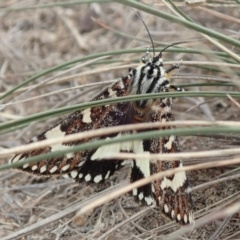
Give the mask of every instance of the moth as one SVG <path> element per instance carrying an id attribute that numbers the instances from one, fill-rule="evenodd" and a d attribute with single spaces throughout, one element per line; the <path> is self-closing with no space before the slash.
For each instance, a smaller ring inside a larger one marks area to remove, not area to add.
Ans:
<path id="1" fill-rule="evenodd" d="M 89 150 L 66 154 L 63 156 L 45 160 L 35 163 L 24 164 L 20 169 L 25 172 L 43 175 L 66 174 L 71 178 L 79 182 L 85 181 L 95 183 L 100 183 L 107 179 L 124 165 L 124 161 L 120 161 L 116 159 L 108 160 L 104 159 L 106 153 L 110 153 L 115 154 L 120 152 L 139 153 L 175 153 L 180 151 L 178 138 L 174 136 L 167 137 L 151 138 L 147 140 L 136 140 L 127 142 L 108 145 L 104 145 L 96 149 Z M 146 122 L 171 122 L 175 120 L 171 110 L 173 99 L 169 97 L 164 99 L 160 97 L 155 99 L 144 99 L 133 102 L 121 102 L 110 105 L 98 106 L 77 111 L 31 140 L 30 142 L 35 142 L 81 132 L 89 130 L 129 124 L 136 124 Z M 135 199 L 148 206 L 155 202 L 165 215 L 183 225 L 192 223 L 193 219 L 191 199 L 191 191 L 186 173 L 182 171 L 171 176 L 165 177 L 146 185 L 133 190 L 132 192 Z M 173 66 L 166 70 L 163 68 L 162 51 L 156 56 L 155 52 L 152 58 L 148 57 L 148 52 L 141 58 L 142 64 L 135 68 L 130 68 L 129 73 L 112 84 L 94 98 L 94 101 L 110 98 L 118 98 L 122 96 L 140 94 L 168 92 L 172 90 L 179 91 L 183 90 L 170 84 L 170 78 L 174 69 L 179 68 L 178 64 Z M 182 161 L 167 161 L 162 159 L 152 162 L 147 158 L 132 160 L 131 173 L 131 182 L 147 177 L 155 173 L 177 168 L 182 168 Z M 55 144 L 51 146 L 19 154 L 13 157 L 9 162 L 18 162 L 30 157 L 66 148 L 70 146 L 100 139 L 100 137 L 93 139 L 89 138 L 73 142 L 60 144 Z M 123 131 L 117 134 L 113 134 L 104 138 L 112 139 L 117 138 L 127 133 Z M 163 130 L 174 127 L 159 127 L 151 130 Z"/>

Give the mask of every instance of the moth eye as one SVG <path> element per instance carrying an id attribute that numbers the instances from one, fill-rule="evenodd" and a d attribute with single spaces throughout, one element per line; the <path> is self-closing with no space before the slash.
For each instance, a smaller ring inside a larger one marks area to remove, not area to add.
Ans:
<path id="1" fill-rule="evenodd" d="M 148 60 L 148 57 L 147 59 L 144 55 L 141 59 L 142 63 L 146 64 Z"/>
<path id="2" fill-rule="evenodd" d="M 152 78 L 154 70 L 153 72 L 153 68 L 151 68 L 147 73 L 147 78 L 148 76 L 149 80 Z"/>

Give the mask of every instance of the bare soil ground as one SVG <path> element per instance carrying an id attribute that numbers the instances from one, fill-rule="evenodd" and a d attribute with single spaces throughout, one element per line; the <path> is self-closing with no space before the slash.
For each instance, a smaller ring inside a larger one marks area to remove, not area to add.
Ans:
<path id="1" fill-rule="evenodd" d="M 146 208 L 136 203 L 130 194 L 124 195 L 95 209 L 83 216 L 79 216 L 74 206 L 79 203 L 98 197 L 111 187 L 126 184 L 129 167 L 126 167 L 105 183 L 100 185 L 79 184 L 59 177 L 43 178 L 10 170 L 0 172 L 0 239 L 17 239 L 18 237 L 6 238 L 26 228 L 26 234 L 18 235 L 20 239 L 158 239 L 179 229 L 179 226 L 163 217 L 157 208 Z M 97 53 L 146 46 L 150 45 L 146 30 L 131 8 L 115 3 L 100 4 L 99 3 L 71 5 L 65 7 L 58 6 L 17 11 L 0 10 L 0 91 L 4 92 L 19 84 L 34 74 L 51 67 L 73 59 Z M 86 84 L 113 80 L 127 74 L 129 65 L 138 63 L 143 53 L 132 54 L 118 55 L 100 60 L 97 64 L 85 62 L 77 63 L 78 67 L 67 72 L 68 69 L 54 72 L 39 78 L 26 89 L 20 90 L 6 99 L 3 103 L 14 103 L 1 108 L 0 121 L 5 122 L 51 109 L 88 101 L 102 89 L 103 85 L 84 86 Z M 222 209 L 229 204 L 239 200 L 240 183 L 237 166 L 220 167 L 189 172 L 189 180 L 193 189 L 193 198 L 195 217 L 199 218 L 214 211 Z M 184 99 L 175 99 L 173 110 L 176 120 L 239 120 L 239 107 L 228 98 L 186 98 Z M 227 35 L 232 36 L 239 34 L 239 22 L 233 19 L 239 19 L 239 8 L 229 4 L 225 6 L 223 1 L 216 5 L 209 5 L 203 8 L 193 7 L 182 4 L 181 9 L 196 22 Z M 147 25 L 154 41 L 167 44 L 195 39 L 200 40 L 184 45 L 201 50 L 219 50 L 198 33 L 181 26 L 145 13 L 140 13 Z M 205 82 L 209 79 L 239 80 L 236 69 L 225 68 L 223 73 L 194 67 L 184 63 L 184 61 L 221 61 L 218 57 L 184 53 L 164 53 L 164 59 L 176 62 L 183 61 L 180 69 L 173 78 L 174 84 Z M 182 239 L 240 239 L 240 214 L 236 213 L 228 217 L 218 219 L 202 226 L 185 235 Z M 179 138 L 182 151 L 194 151 L 230 148 L 239 146 L 239 136 L 224 135 L 220 137 L 192 136 Z M 34 136 L 40 133 L 58 120 L 52 119 L 31 124 L 23 128 L 0 136 L 0 148 L 5 149 L 26 143 Z M 235 87 L 208 87 L 185 88 L 191 90 L 220 90 L 237 91 Z M 25 1 L 12 0 L 5 3 L 1 3 L 1 7 L 29 6 Z M 162 11 L 171 13 L 169 8 L 155 0 L 155 7 Z M 49 3 L 48 1 L 30 1 L 29 5 Z M 227 181 L 218 181 L 223 175 L 235 178 Z M 185 161 L 185 165 L 199 163 L 193 159 Z M 200 161 L 212 161 L 217 159 L 212 157 Z M 1 158 L 0 163 L 5 164 L 8 159 Z M 34 98 L 49 92 L 49 96 Z M 83 88 L 69 89 L 80 85 Z M 149 42 L 132 39 L 135 37 Z M 61 88 L 71 90 L 60 92 Z M 215 12 L 210 13 L 205 10 L 210 9 Z M 123 65 L 127 65 L 123 70 L 119 67 Z M 50 219 L 58 214 L 55 220 Z M 212 185 L 204 185 L 212 181 Z M 41 226 L 45 220 L 47 224 Z M 99 25 L 100 21 L 105 27 Z M 234 51 L 231 46 L 226 46 Z M 25 99 L 29 101 L 20 102 Z"/>

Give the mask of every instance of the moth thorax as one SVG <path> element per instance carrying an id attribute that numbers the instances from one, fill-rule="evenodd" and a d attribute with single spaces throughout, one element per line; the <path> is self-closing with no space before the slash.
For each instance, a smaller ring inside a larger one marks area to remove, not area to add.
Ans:
<path id="1" fill-rule="evenodd" d="M 151 114 L 152 105 L 154 105 L 155 100 L 151 99 L 143 102 L 138 101 L 131 104 L 130 113 L 129 115 L 130 123 L 135 123 L 148 122 L 150 114 Z"/>

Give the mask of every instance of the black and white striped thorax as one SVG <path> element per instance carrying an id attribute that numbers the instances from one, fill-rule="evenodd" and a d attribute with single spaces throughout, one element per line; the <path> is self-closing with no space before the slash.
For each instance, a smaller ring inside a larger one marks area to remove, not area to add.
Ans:
<path id="1" fill-rule="evenodd" d="M 161 57 L 161 53 L 159 55 L 153 58 L 147 59 L 144 56 L 142 59 L 143 64 L 134 69 L 130 69 L 129 76 L 130 79 L 131 77 L 131 83 L 129 91 L 129 94 L 144 94 L 153 93 L 168 92 L 170 87 L 171 86 L 168 78 L 167 77 L 167 73 L 163 67 L 163 62 Z M 151 99 L 149 100 L 141 100 L 136 102 L 137 109 L 138 108 L 143 109 L 148 107 L 153 104 L 155 100 Z M 174 65 L 174 68 L 172 70 L 179 67 L 179 65 Z M 172 103 L 172 99 L 170 97 L 170 103 Z M 181 91 L 180 87 L 177 91 Z"/>
<path id="2" fill-rule="evenodd" d="M 144 153 L 146 157 L 145 159 L 136 159 L 132 161 L 131 176 L 131 182 L 144 178 L 161 171 L 182 167 L 182 162 L 177 160 L 172 162 L 166 161 L 159 159 L 155 163 L 151 163 L 148 154 L 157 153 L 170 153 L 179 152 L 179 145 L 177 137 L 173 136 L 166 136 L 166 137 L 144 140 L 137 140 L 120 143 L 110 144 L 93 149 L 66 154 L 62 156 L 50 159 L 46 159 L 36 163 L 28 163 L 23 165 L 20 169 L 29 173 L 44 175 L 63 174 L 79 182 L 83 181 L 95 183 L 102 182 L 107 179 L 123 166 L 126 161 L 120 161 L 116 159 L 106 160 L 107 157 L 123 152 L 131 152 L 139 154 Z M 31 142 L 35 142 L 73 134 L 90 130 L 122 125 L 130 123 L 151 122 L 173 122 L 174 118 L 171 111 L 172 102 L 172 98 L 160 98 L 136 101 L 134 102 L 121 102 L 111 105 L 98 106 L 77 111 L 57 124 L 36 137 L 33 138 Z M 164 71 L 161 54 L 150 59 L 145 55 L 142 59 L 142 65 L 129 70 L 129 73 L 108 87 L 94 98 L 93 101 L 111 98 L 118 98 L 124 96 L 136 94 L 145 94 L 167 92 L 172 89 L 176 91 L 181 91 L 183 90 L 170 84 L 170 77 L 174 69 L 179 68 L 178 64 Z M 173 176 L 167 177 L 133 190 L 133 194 L 136 199 L 147 205 L 151 205 L 154 202 L 161 206 L 163 213 L 173 219 L 182 224 L 188 224 L 192 222 L 193 218 L 191 208 L 191 196 L 185 171 Z M 55 151 L 69 148 L 75 145 L 95 141 L 101 139 L 109 140 L 121 138 L 121 135 L 130 134 L 134 131 L 125 132 L 123 126 L 123 131 L 117 134 L 112 134 L 109 136 L 89 138 L 68 143 L 63 143 L 55 144 L 51 146 L 19 154 L 13 157 L 9 162 L 18 162 L 34 156 Z M 161 127 L 151 130 L 156 131 L 163 131 L 172 127 Z"/>

